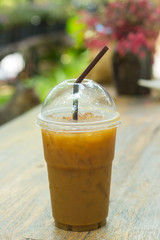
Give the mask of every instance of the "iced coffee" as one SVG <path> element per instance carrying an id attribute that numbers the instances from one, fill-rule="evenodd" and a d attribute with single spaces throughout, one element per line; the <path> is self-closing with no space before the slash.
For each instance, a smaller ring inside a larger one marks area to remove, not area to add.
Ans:
<path id="1" fill-rule="evenodd" d="M 60 106 L 64 108 L 63 112 L 57 107 L 55 107 L 63 95 L 66 96 L 72 94 L 69 90 L 67 86 L 63 90 L 63 86 L 59 88 L 58 92 L 54 91 L 50 94 L 49 98 L 44 104 L 41 115 L 39 119 L 39 124 L 41 127 L 45 159 L 47 163 L 49 183 L 52 207 L 52 211 L 56 226 L 68 230 L 79 231 L 83 231 L 95 229 L 105 225 L 108 213 L 111 175 L 112 163 L 114 156 L 116 134 L 116 130 L 119 123 L 119 114 L 116 112 L 114 103 L 110 96 L 97 84 L 90 80 L 88 80 L 81 86 L 79 94 L 84 96 L 79 103 L 79 115 L 78 122 L 72 121 L 72 107 L 70 110 L 69 101 L 65 107 L 66 102 Z M 90 100 L 88 104 L 83 104 L 88 95 Z"/>

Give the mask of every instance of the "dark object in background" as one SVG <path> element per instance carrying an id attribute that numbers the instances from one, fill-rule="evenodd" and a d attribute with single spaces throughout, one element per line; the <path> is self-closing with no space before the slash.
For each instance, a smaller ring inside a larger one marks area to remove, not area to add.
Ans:
<path id="1" fill-rule="evenodd" d="M 62 32 L 66 32 L 65 31 L 66 20 L 56 21 L 53 25 L 49 25 L 44 18 L 39 25 L 35 26 L 30 23 L 27 24 L 23 24 L 19 26 L 15 26 L 9 29 L 5 30 L 0 30 L 0 36 L 1 34 L 0 43 L 0 48 L 2 48 L 9 44 L 21 41 L 27 38 L 40 35 L 48 35 L 52 33 Z"/>
<path id="2" fill-rule="evenodd" d="M 137 56 L 131 53 L 127 53 L 124 57 L 120 56 L 116 51 L 113 55 L 113 69 L 114 79 L 118 94 L 135 95 L 148 95 L 151 91 L 147 88 L 139 86 L 137 82 L 138 82 L 139 79 L 151 79 L 152 73 L 152 64 L 150 56 L 148 51 L 146 51 L 146 56 L 142 59 L 141 59 Z"/>
<path id="3" fill-rule="evenodd" d="M 1 108 L 0 109 L 0 125 L 1 125 L 5 123 L 22 114 L 33 107 L 38 106 L 36 105 L 40 104 L 40 101 L 33 88 L 25 88 L 23 85 L 19 84 L 13 96 L 10 101 Z"/>

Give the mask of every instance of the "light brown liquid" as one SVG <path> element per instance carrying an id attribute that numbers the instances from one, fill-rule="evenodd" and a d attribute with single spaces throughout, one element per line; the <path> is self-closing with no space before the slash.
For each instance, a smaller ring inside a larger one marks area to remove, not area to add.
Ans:
<path id="1" fill-rule="evenodd" d="M 57 226 L 71 230 L 76 230 L 78 231 L 95 229 L 103 225 L 108 214 L 109 197 L 112 161 L 114 157 L 115 142 L 116 132 L 116 128 L 87 132 L 57 132 L 45 130 L 42 129 L 43 142 L 45 158 L 47 163 L 51 197 L 53 217 L 54 217 Z"/>

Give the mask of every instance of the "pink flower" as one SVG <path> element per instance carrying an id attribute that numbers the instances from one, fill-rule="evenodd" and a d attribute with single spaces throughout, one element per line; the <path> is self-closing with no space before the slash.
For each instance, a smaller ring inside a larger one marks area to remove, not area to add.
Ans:
<path id="1" fill-rule="evenodd" d="M 89 39 L 85 40 L 85 44 L 88 48 L 93 49 L 99 49 L 103 47 L 104 45 L 108 45 L 108 43 L 106 39 L 105 38 L 101 39 L 103 38 L 91 38 L 93 39 Z"/>
<path id="2" fill-rule="evenodd" d="M 144 57 L 144 53 L 143 48 L 146 48 L 153 54 L 155 47 L 155 42 L 158 35 L 160 23 L 160 7 L 156 8 L 149 0 L 129 0 L 121 1 L 117 0 L 114 2 L 108 3 L 104 9 L 104 13 L 99 16 L 87 12 L 85 18 L 83 14 L 83 20 L 87 25 L 88 28 L 96 33 L 96 38 L 87 39 L 87 45 L 92 47 L 96 47 L 107 41 L 107 42 L 115 40 L 117 41 L 117 50 L 121 56 L 124 56 L 126 52 L 131 52 L 135 54 L 139 54 L 140 57 Z M 103 25 L 104 31 L 98 31 L 96 27 L 98 25 Z M 105 31 L 105 29 L 110 29 L 110 31 Z"/>
<path id="3" fill-rule="evenodd" d="M 137 13 L 136 12 L 136 6 L 135 5 L 131 5 L 130 8 L 130 12 L 133 14 Z"/>

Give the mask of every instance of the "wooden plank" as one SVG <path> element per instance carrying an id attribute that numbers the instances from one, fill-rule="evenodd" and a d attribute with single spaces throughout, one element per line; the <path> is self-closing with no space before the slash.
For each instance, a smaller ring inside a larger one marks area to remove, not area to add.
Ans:
<path id="1" fill-rule="evenodd" d="M 118 131 L 115 158 L 113 164 L 110 205 L 110 209 L 106 226 L 96 231 L 78 233 L 64 231 L 55 227 L 51 214 L 51 210 L 46 165 L 43 158 L 42 145 L 40 131 L 35 125 L 36 117 L 39 111 L 39 107 L 29 112 L 0 128 L 0 239 L 34 239 L 38 240 L 42 239 L 69 240 L 87 240 L 96 239 L 117 240 L 121 239 L 126 240 L 160 240 L 160 193 L 159 189 L 160 177 L 159 171 L 160 167 L 160 150 L 159 146 L 160 140 L 160 110 L 159 103 L 148 99 L 122 98 L 122 97 L 115 100 L 123 122 Z"/>

